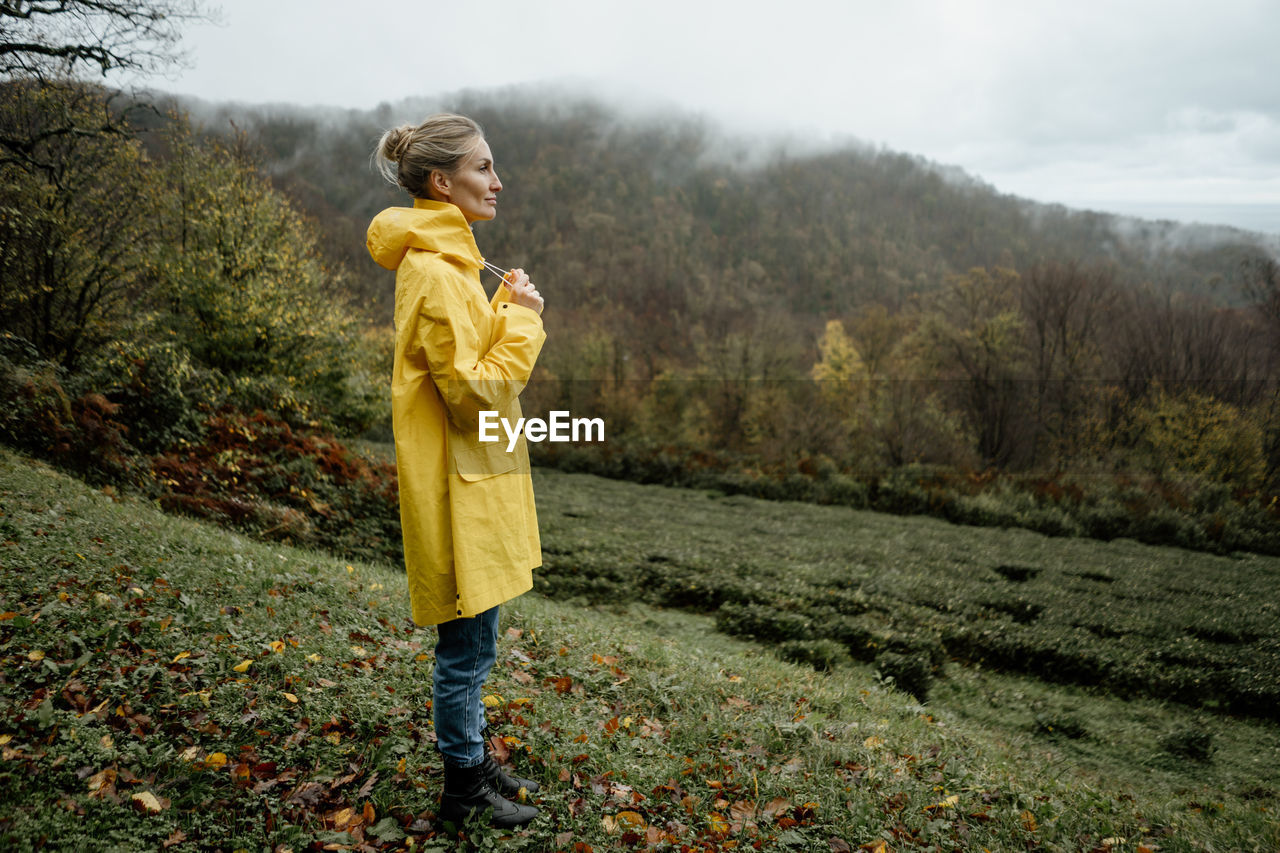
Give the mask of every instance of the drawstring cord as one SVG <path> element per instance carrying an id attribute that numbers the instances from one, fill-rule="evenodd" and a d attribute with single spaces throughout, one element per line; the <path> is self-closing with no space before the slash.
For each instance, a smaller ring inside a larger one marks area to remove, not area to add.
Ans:
<path id="1" fill-rule="evenodd" d="M 510 273 L 510 270 L 505 270 L 498 266 L 482 259 L 482 263 L 486 269 L 502 278 L 505 284 L 506 278 Z"/>

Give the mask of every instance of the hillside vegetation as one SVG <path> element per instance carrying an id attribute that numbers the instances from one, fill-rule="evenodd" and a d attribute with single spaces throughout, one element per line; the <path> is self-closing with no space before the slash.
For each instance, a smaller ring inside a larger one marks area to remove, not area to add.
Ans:
<path id="1" fill-rule="evenodd" d="M 910 155 L 855 144 L 823 150 L 728 136 L 694 117 L 630 117 L 594 101 L 523 91 L 482 93 L 340 113 L 205 107 L 203 120 L 215 131 L 233 118 L 261 150 L 264 167 L 327 236 L 323 248 L 368 316 L 383 324 L 389 317 L 391 276 L 370 263 L 362 250 L 364 226 L 381 207 L 409 201 L 369 172 L 367 156 L 381 129 L 437 109 L 457 109 L 484 123 L 506 183 L 499 217 L 476 230 L 482 250 L 499 264 L 530 269 L 548 299 L 548 340 L 525 400 L 531 412 L 561 409 L 606 420 L 609 440 L 604 448 L 533 448 L 544 463 L 651 482 L 696 483 L 700 472 L 766 482 L 746 492 L 888 508 L 829 480 L 832 473 L 874 489 L 885 473 L 919 462 L 954 471 L 1001 472 L 969 488 L 985 494 L 990 517 L 956 505 L 954 482 L 917 509 L 1076 535 L 1127 536 L 1199 548 L 1271 550 L 1280 470 L 1280 281 L 1273 240 L 1235 230 L 1148 222 L 1033 203 L 998 193 L 978 179 Z M 1168 515 L 1198 517 L 1181 531 Z M 1129 485 L 1155 498 L 1134 500 Z"/>
<path id="2" fill-rule="evenodd" d="M 1273 726 L 1198 717 L 1153 703 L 1118 701 L 969 670 L 955 671 L 928 706 L 885 686 L 859 664 L 823 674 L 710 632 L 708 621 L 615 598 L 605 609 L 577 607 L 529 594 L 505 608 L 500 653 L 488 702 L 498 750 L 543 784 L 538 821 L 502 842 L 492 831 L 467 828 L 471 848 L 586 852 L 619 849 L 1180 851 L 1275 849 L 1279 742 Z M 96 490 L 6 451 L 0 454 L 0 743 L 0 792 L 10 808 L 0 820 L 0 838 L 7 849 L 84 848 L 102 849 L 451 849 L 435 813 L 439 784 L 426 696 L 433 639 L 406 619 L 404 575 L 396 568 L 251 541 Z M 697 539 L 676 525 L 649 522 L 685 493 L 552 474 L 538 483 L 548 536 L 592 502 L 595 487 L 626 490 L 635 515 L 595 520 L 602 554 L 622 529 L 645 530 L 666 553 L 698 560 Z M 895 522 L 933 532 L 927 519 Z M 819 524 L 827 511 L 806 507 Z"/>
<path id="3" fill-rule="evenodd" d="M 1145 238 L 1101 215 L 1035 208 L 919 158 L 863 148 L 754 157 L 696 121 L 625 120 L 590 101 L 516 101 L 491 94 L 440 104 L 472 112 L 488 126 L 508 180 L 501 216 L 480 234 L 485 251 L 504 264 L 529 267 L 549 297 L 548 341 L 523 400 L 530 416 L 561 409 L 605 422 L 604 443 L 534 446 L 536 462 L 615 477 L 1029 528 L 1059 536 L 1124 537 L 1217 552 L 1280 552 L 1280 269 L 1250 235 L 1223 231 L 1202 247 L 1195 234 L 1153 225 Z M 184 114 L 147 111 L 98 86 L 48 81 L 10 81 L 0 88 L 0 205 L 16 213 L 0 220 L 0 393 L 0 440 L 97 480 L 139 490 L 176 509 L 297 541 L 395 557 L 394 474 L 350 465 L 342 443 L 356 436 L 389 438 L 388 376 L 393 340 L 384 309 L 392 278 L 364 257 L 362 232 L 371 212 L 401 199 L 367 170 L 367 151 L 391 110 L 331 115 L 236 113 L 236 124 L 194 125 Z M 327 537 L 341 518 L 352 535 Z"/>

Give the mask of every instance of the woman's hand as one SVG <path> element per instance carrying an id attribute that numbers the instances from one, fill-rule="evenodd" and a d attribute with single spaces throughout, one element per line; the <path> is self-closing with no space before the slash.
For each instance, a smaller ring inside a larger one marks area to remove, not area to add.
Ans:
<path id="1" fill-rule="evenodd" d="M 532 309 L 541 315 L 544 305 L 544 300 L 522 269 L 512 269 L 503 280 L 503 285 L 507 287 L 510 292 L 510 302 Z"/>

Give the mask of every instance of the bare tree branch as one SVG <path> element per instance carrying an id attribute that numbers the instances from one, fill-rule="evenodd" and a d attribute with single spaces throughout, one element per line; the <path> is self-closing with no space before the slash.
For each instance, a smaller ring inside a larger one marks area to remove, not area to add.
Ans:
<path id="1" fill-rule="evenodd" d="M 88 71 L 104 76 L 112 71 L 129 70 L 149 75 L 182 63 L 185 57 L 180 48 L 182 26 L 192 23 L 213 20 L 213 16 L 203 10 L 202 0 L 48 0 L 42 2 L 3 0 L 0 4 L 0 77 L 73 77 Z"/>

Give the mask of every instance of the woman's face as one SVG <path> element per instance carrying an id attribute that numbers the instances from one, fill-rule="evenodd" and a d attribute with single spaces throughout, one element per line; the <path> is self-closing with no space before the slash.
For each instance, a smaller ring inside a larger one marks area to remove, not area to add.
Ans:
<path id="1" fill-rule="evenodd" d="M 478 220 L 491 220 L 496 216 L 497 194 L 503 187 L 497 175 L 490 149 L 483 137 L 468 159 L 450 176 L 440 176 L 442 186 L 435 187 L 442 200 L 452 203 L 460 209 L 469 225 Z"/>

